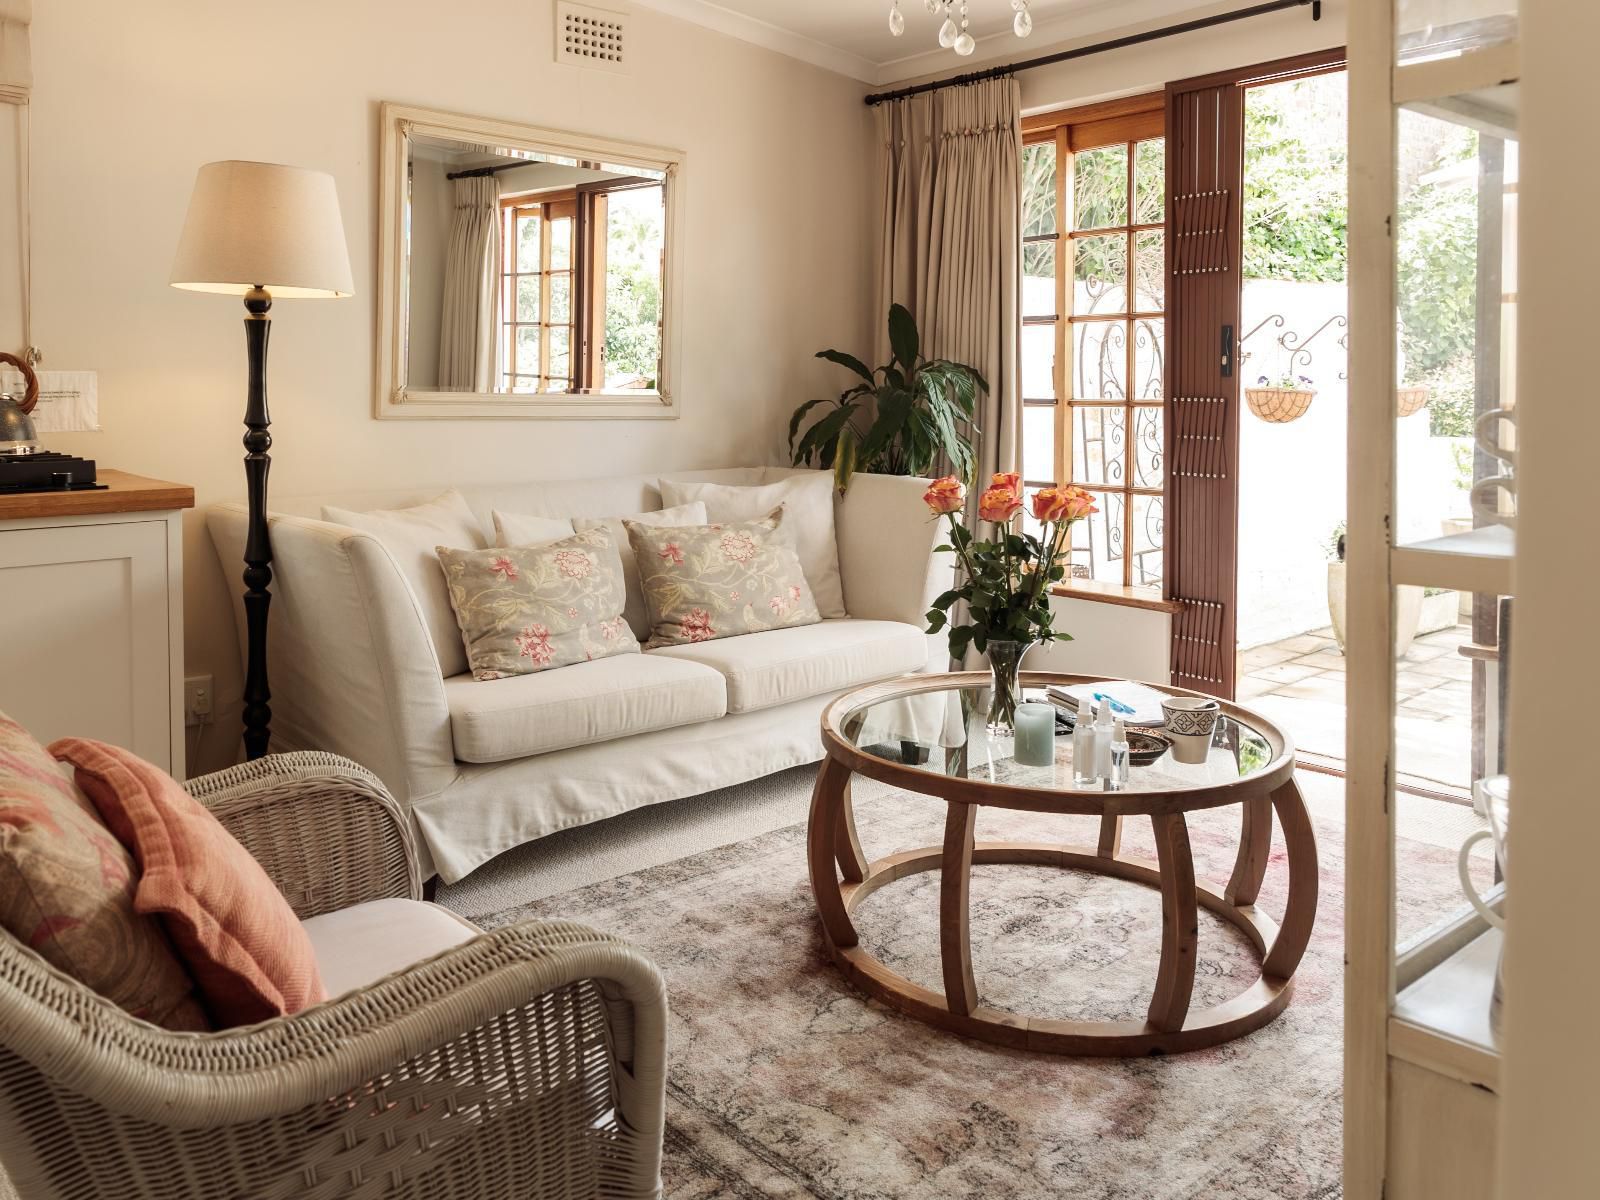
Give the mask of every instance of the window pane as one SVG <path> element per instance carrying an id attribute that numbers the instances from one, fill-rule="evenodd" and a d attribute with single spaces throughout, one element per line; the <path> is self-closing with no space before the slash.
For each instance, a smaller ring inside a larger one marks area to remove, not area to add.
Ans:
<path id="1" fill-rule="evenodd" d="M 1096 229 L 1126 224 L 1128 211 L 1127 145 L 1123 144 L 1082 152 L 1073 156 L 1074 175 L 1073 179 L 1075 222 L 1075 229 Z"/>
<path id="2" fill-rule="evenodd" d="M 1056 406 L 1036 405 L 1025 405 L 1023 409 L 1023 472 L 1025 480 L 1037 483 L 1055 483 L 1055 424 L 1058 410 Z"/>
<path id="3" fill-rule="evenodd" d="M 1121 586 L 1124 576 L 1124 532 L 1123 527 L 1124 497 L 1121 493 L 1095 492 L 1095 502 L 1100 511 L 1072 526 L 1073 548 L 1070 575 L 1075 578 L 1086 578 Z"/>
<path id="4" fill-rule="evenodd" d="M 1025 325 L 1022 330 L 1022 395 L 1025 400 L 1056 399 L 1054 380 L 1055 325 Z"/>
<path id="5" fill-rule="evenodd" d="M 1124 382 L 1127 364 L 1127 325 L 1122 320 L 1077 323 L 1074 327 L 1073 399 L 1122 400 L 1125 396 Z"/>
<path id="6" fill-rule="evenodd" d="M 1074 314 L 1093 314 L 1125 312 L 1127 303 L 1127 236 L 1120 234 L 1074 239 Z"/>
<path id="7" fill-rule="evenodd" d="M 1162 408 L 1133 408 L 1134 436 L 1134 486 L 1156 488 L 1164 485 L 1164 414 Z"/>
<path id="8" fill-rule="evenodd" d="M 1164 319 L 1140 319 L 1134 323 L 1134 381 L 1133 400 L 1164 400 Z"/>
<path id="9" fill-rule="evenodd" d="M 606 275 L 604 301 L 604 385 L 608 388 L 653 387 L 658 382 L 660 354 L 661 279 L 665 221 L 663 191 L 659 186 L 612 193 L 607 199 Z"/>
<path id="10" fill-rule="evenodd" d="M 535 327 L 519 327 L 516 331 L 516 369 L 519 374 L 538 374 L 540 369 L 539 329 Z"/>
<path id="11" fill-rule="evenodd" d="M 1047 316 L 1056 314 L 1055 292 L 1055 271 L 1057 244 L 1053 242 L 1037 242 L 1023 245 L 1022 314 L 1026 316 Z"/>
<path id="12" fill-rule="evenodd" d="M 1164 234 L 1160 231 L 1147 231 L 1136 235 L 1135 260 L 1135 311 L 1161 311 L 1164 307 L 1165 264 L 1164 249 Z"/>
<path id="13" fill-rule="evenodd" d="M 1072 410 L 1072 481 L 1086 485 L 1106 484 L 1123 487 L 1126 482 L 1125 410 L 1120 407 L 1090 407 L 1074 406 Z"/>
<path id="14" fill-rule="evenodd" d="M 1132 500 L 1133 508 L 1133 556 L 1131 582 L 1135 584 L 1160 584 L 1163 575 L 1164 517 L 1164 499 L 1159 496 L 1134 496 Z"/>
<path id="15" fill-rule="evenodd" d="M 536 276 L 519 276 L 516 281 L 516 320 L 520 322 L 535 323 L 539 322 L 540 306 L 540 278 Z"/>
<path id="16" fill-rule="evenodd" d="M 540 218 L 536 215 L 518 215 L 516 222 L 516 269 L 520 272 L 533 272 L 540 270 Z"/>
<path id="17" fill-rule="evenodd" d="M 550 233 L 551 239 L 550 265 L 552 269 L 569 269 L 572 264 L 572 233 L 573 221 L 567 216 L 552 221 Z"/>
<path id="18" fill-rule="evenodd" d="M 517 393 L 532 393 L 538 390 L 536 376 L 518 375 L 511 377 L 510 391 Z"/>
<path id="19" fill-rule="evenodd" d="M 1135 151 L 1135 207 L 1134 224 L 1149 224 L 1161 222 L 1164 218 L 1164 191 L 1165 151 L 1164 139 L 1157 138 L 1137 143 Z"/>
<path id="20" fill-rule="evenodd" d="M 559 390 L 555 386 L 559 379 L 569 374 L 570 330 L 566 327 L 553 327 L 549 330 L 550 344 L 550 363 L 547 373 L 551 378 L 552 390 Z"/>
<path id="21" fill-rule="evenodd" d="M 1056 205 L 1056 159 L 1054 142 L 1026 146 L 1023 151 L 1022 226 L 1024 237 L 1054 233 L 1058 231 Z"/>
<path id="22" fill-rule="evenodd" d="M 571 276 L 564 274 L 552 274 L 550 278 L 550 312 L 549 321 L 553 324 L 565 324 L 571 322 Z"/>

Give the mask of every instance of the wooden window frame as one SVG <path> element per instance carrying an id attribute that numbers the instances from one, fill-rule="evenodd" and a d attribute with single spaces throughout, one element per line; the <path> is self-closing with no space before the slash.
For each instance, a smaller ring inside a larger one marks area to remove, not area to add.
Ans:
<path id="1" fill-rule="evenodd" d="M 1139 487 L 1134 484 L 1137 450 L 1137 415 L 1140 410 L 1163 410 L 1166 399 L 1140 400 L 1135 397 L 1137 329 L 1140 321 L 1168 320 L 1164 296 L 1161 310 L 1137 311 L 1137 239 L 1142 232 L 1165 231 L 1165 221 L 1134 224 L 1136 143 L 1166 136 L 1165 93 L 1160 92 L 1024 117 L 1022 124 L 1024 146 L 1054 143 L 1056 154 L 1056 231 L 1024 238 L 1024 243 L 1049 242 L 1055 243 L 1055 312 L 1047 316 L 1023 316 L 1023 326 L 1054 326 L 1053 400 L 1023 397 L 1024 406 L 1050 406 L 1057 410 L 1053 459 L 1057 481 L 1065 480 L 1100 493 L 1122 495 L 1122 537 L 1124 549 L 1121 584 L 1068 578 L 1058 593 L 1165 608 L 1160 585 L 1134 583 L 1134 498 L 1140 496 L 1166 499 L 1165 474 L 1160 487 Z M 1127 219 L 1122 225 L 1080 230 L 1073 228 L 1073 155 L 1118 144 L 1127 146 Z M 1127 311 L 1111 314 L 1074 313 L 1075 242 L 1084 238 L 1118 234 L 1126 237 Z M 1124 323 L 1129 331 L 1126 348 L 1125 394 L 1120 402 L 1074 397 L 1074 326 L 1088 323 Z M 1123 484 L 1093 483 L 1076 477 L 1072 436 L 1074 411 L 1089 408 L 1123 410 L 1126 460 Z"/>
<path id="2" fill-rule="evenodd" d="M 514 236 L 502 249 L 498 303 L 505 307 L 498 313 L 498 330 L 505 339 L 504 358 L 500 366 L 507 381 L 528 377 L 515 369 L 518 329 L 532 327 L 539 329 L 540 360 L 535 392 L 515 394 L 551 394 L 550 382 L 557 377 L 567 385 L 559 391 L 566 392 L 581 377 L 579 335 L 578 259 L 585 241 L 579 218 L 580 208 L 575 190 L 507 196 L 500 199 L 502 231 L 509 226 Z M 520 216 L 537 212 L 540 222 L 540 258 L 537 272 L 507 269 L 516 265 L 515 226 Z M 516 309 L 517 280 L 536 274 L 539 279 L 540 308 L 538 322 L 517 321 Z M 551 268 L 551 222 L 563 219 L 572 219 L 572 247 L 567 268 Z M 550 331 L 560 328 L 568 330 L 568 373 L 558 377 L 550 375 Z M 550 322 L 551 279 L 559 275 L 568 279 L 569 320 L 561 323 Z"/>

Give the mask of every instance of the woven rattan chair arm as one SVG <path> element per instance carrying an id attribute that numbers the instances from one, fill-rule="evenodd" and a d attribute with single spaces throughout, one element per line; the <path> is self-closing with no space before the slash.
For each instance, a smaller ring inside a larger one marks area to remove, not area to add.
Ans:
<path id="1" fill-rule="evenodd" d="M 362 989 L 288 1017 L 210 1034 L 172 1033 L 138 1020 L 51 967 L 10 939 L 0 941 L 0 1041 L 15 1055 L 95 1107 L 172 1128 L 211 1129 L 280 1118 L 310 1107 L 353 1105 L 418 1076 L 417 1063 L 446 1057 L 453 1086 L 488 1086 L 509 1097 L 545 1087 L 545 1053 L 524 1041 L 531 1019 L 554 992 L 590 980 L 599 990 L 595 1007 L 609 1053 L 616 1061 L 617 1111 L 631 1130 L 659 1141 L 664 1100 L 666 999 L 662 976 L 650 961 L 621 940 L 573 922 L 526 922 L 490 932 Z M 508 1046 L 521 1039 L 520 1053 L 485 1054 L 485 1047 Z"/>
<path id="2" fill-rule="evenodd" d="M 268 756 L 188 781 L 187 790 L 210 809 L 264 867 L 302 919 L 383 897 L 420 898 L 421 878 L 410 820 L 376 775 L 338 754 L 298 752 Z"/>

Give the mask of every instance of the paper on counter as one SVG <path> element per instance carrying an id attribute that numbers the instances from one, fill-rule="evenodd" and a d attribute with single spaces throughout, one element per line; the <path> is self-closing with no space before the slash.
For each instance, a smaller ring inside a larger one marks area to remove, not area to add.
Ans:
<path id="1" fill-rule="evenodd" d="M 92 371 L 37 371 L 40 389 L 38 402 L 31 415 L 37 433 L 41 435 L 56 433 L 99 431 L 101 427 L 98 421 L 97 374 Z M 20 400 L 25 393 L 25 383 L 20 372 L 9 366 L 0 366 L 0 390 L 11 394 Z"/>

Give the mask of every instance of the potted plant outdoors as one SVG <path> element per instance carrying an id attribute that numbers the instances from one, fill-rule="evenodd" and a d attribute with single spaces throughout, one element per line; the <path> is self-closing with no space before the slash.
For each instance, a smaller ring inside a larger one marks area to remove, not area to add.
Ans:
<path id="1" fill-rule="evenodd" d="M 1328 543 L 1330 558 L 1328 563 L 1327 592 L 1331 624 L 1341 653 L 1347 653 L 1347 581 L 1345 556 L 1346 546 L 1346 523 L 1341 521 L 1334 529 Z M 1424 598 L 1424 589 L 1413 585 L 1400 585 L 1395 589 L 1394 628 L 1395 656 L 1400 658 L 1408 651 L 1420 627 Z"/>
<path id="2" fill-rule="evenodd" d="M 980 540 L 960 522 L 967 498 L 963 484 L 954 474 L 934 481 L 923 497 L 933 516 L 949 521 L 950 541 L 937 550 L 955 553 L 962 568 L 962 582 L 936 599 L 927 614 L 929 634 L 941 631 L 951 620 L 951 609 L 964 600 L 968 621 L 950 625 L 948 639 L 951 658 L 961 659 L 970 645 L 988 656 L 993 681 L 987 726 L 996 737 L 1013 735 L 1016 706 L 1021 698 L 1019 675 L 1024 654 L 1035 644 L 1072 638 L 1068 633 L 1053 630 L 1048 587 L 1065 576 L 1064 559 L 1070 551 L 1068 530 L 1073 523 L 1098 511 L 1089 492 L 1071 485 L 1041 488 L 1031 496 L 1031 513 L 1043 527 L 1042 539 L 1016 527 L 1016 519 L 1025 504 L 1018 473 L 996 474 L 978 500 L 979 519 L 993 525 L 993 538 Z"/>
<path id="3" fill-rule="evenodd" d="M 898 475 L 928 475 L 943 461 L 961 481 L 970 481 L 974 470 L 975 407 L 978 394 L 989 389 L 975 368 L 946 360 L 920 358 L 920 338 L 913 316 L 899 303 L 889 309 L 888 328 L 892 355 L 890 363 L 872 370 L 852 355 L 836 350 L 822 350 L 816 356 L 851 369 L 860 379 L 836 399 L 820 398 L 806 402 L 795 411 L 789 425 L 789 444 L 793 463 L 831 469 L 841 495 L 857 470 Z M 801 434 L 800 425 L 812 408 L 830 403 L 834 405 Z"/>
<path id="4" fill-rule="evenodd" d="M 1316 393 L 1312 379 L 1304 375 L 1296 376 L 1286 374 L 1276 378 L 1260 375 L 1255 385 L 1244 390 L 1249 409 L 1259 418 L 1270 423 L 1288 423 L 1305 415 Z"/>

